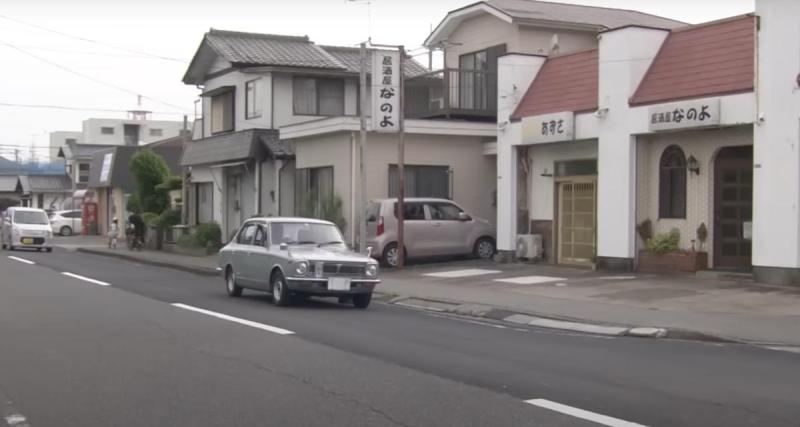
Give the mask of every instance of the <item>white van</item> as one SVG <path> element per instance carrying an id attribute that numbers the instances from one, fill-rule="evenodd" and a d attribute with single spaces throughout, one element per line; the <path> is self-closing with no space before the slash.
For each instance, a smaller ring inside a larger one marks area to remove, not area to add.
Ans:
<path id="1" fill-rule="evenodd" d="M 30 248 L 40 251 L 44 249 L 48 252 L 52 252 L 52 237 L 53 235 L 49 219 L 45 211 L 40 209 L 17 207 L 10 207 L 5 211 L 0 229 L 0 246 L 4 249 L 12 250 L 20 248 Z"/>

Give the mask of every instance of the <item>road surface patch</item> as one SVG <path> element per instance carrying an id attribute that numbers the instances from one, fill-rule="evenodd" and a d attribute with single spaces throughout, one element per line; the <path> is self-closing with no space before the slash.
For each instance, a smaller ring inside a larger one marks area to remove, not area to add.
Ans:
<path id="1" fill-rule="evenodd" d="M 31 265 L 34 265 L 35 263 L 35 262 L 25 259 L 13 256 L 8 256 L 8 258 L 16 261 Z"/>
<path id="2" fill-rule="evenodd" d="M 172 306 L 183 309 L 203 314 L 225 320 L 263 330 L 281 335 L 292 335 L 294 332 L 281 328 L 244 319 L 235 317 L 220 313 L 207 310 L 200 308 L 179 303 L 173 303 Z"/>
<path id="3" fill-rule="evenodd" d="M 62 272 L 62 276 L 63 275 L 70 277 L 87 282 L 102 286 L 111 286 L 111 284 L 109 283 L 93 279 L 83 276 L 67 272 Z"/>
<path id="4" fill-rule="evenodd" d="M 526 403 L 543 408 L 589 421 L 599 424 L 611 427 L 645 427 L 644 425 L 623 420 L 565 405 L 544 399 L 532 399 L 525 401 Z"/>
<path id="5" fill-rule="evenodd" d="M 515 284 L 526 285 L 545 283 L 554 282 L 562 282 L 567 280 L 566 278 L 546 276 L 519 276 L 521 277 L 516 277 L 497 279 L 493 280 L 496 282 L 499 282 Z"/>
<path id="6" fill-rule="evenodd" d="M 501 273 L 503 272 L 498 270 L 478 269 L 462 269 L 458 270 L 454 270 L 423 274 L 424 276 L 440 278 L 459 278 Z"/>

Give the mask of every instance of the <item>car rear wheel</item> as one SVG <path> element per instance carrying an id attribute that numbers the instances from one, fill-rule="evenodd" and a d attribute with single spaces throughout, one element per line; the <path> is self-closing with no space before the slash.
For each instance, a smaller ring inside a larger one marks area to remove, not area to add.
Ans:
<path id="1" fill-rule="evenodd" d="M 71 236 L 73 231 L 71 227 L 69 226 L 62 226 L 60 230 L 60 234 L 63 236 Z"/>
<path id="2" fill-rule="evenodd" d="M 288 288 L 287 288 L 285 279 L 283 275 L 280 271 L 276 271 L 272 276 L 271 281 L 271 291 L 273 299 L 273 303 L 277 306 L 285 306 L 289 305 L 290 301 L 290 294 Z"/>
<path id="3" fill-rule="evenodd" d="M 385 248 L 382 255 L 381 262 L 384 267 L 396 268 L 398 266 L 399 256 L 398 245 L 395 243 L 389 243 Z M 408 259 L 407 258 L 407 251 L 404 251 L 404 260 Z"/>
<path id="4" fill-rule="evenodd" d="M 484 237 L 477 240 L 474 247 L 473 253 L 476 258 L 485 259 L 490 259 L 494 256 L 495 252 L 495 244 L 492 238 Z"/>
<path id="5" fill-rule="evenodd" d="M 228 296 L 233 297 L 237 297 L 241 296 L 242 292 L 242 288 L 236 284 L 236 277 L 235 273 L 231 267 L 227 267 L 225 278 L 226 284 L 226 289 Z"/>
<path id="6" fill-rule="evenodd" d="M 46 252 L 51 253 L 53 249 L 51 248 L 53 247 L 48 247 L 47 249 L 46 247 Z"/>
<path id="7" fill-rule="evenodd" d="M 371 301 L 372 293 L 368 293 L 364 294 L 356 294 L 352 296 L 352 301 L 353 305 L 357 308 L 364 309 L 368 307 Z"/>

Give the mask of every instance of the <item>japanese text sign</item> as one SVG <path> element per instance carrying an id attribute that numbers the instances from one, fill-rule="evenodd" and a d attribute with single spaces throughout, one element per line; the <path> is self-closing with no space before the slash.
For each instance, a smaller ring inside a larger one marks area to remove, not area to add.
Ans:
<path id="1" fill-rule="evenodd" d="M 373 50 L 372 55 L 372 86 L 371 90 L 372 96 L 372 129 L 377 132 L 394 133 L 400 131 L 400 77 L 400 57 L 398 51 L 380 50 Z"/>
<path id="2" fill-rule="evenodd" d="M 715 126 L 720 124 L 720 103 L 719 99 L 710 99 L 712 100 L 691 101 L 659 105 L 650 107 L 648 111 L 648 125 L 650 131 L 661 131 L 698 127 Z"/>
<path id="3" fill-rule="evenodd" d="M 522 144 L 533 144 L 554 142 L 574 139 L 574 112 L 560 112 L 556 113 L 527 117 L 522 119 Z"/>

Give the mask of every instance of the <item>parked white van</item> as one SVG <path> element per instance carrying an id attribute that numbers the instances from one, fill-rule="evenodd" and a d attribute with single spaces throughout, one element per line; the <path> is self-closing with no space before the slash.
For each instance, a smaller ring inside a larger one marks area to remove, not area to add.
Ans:
<path id="1" fill-rule="evenodd" d="M 12 250 L 22 248 L 28 248 L 35 249 L 39 251 L 43 249 L 48 252 L 52 252 L 52 237 L 53 235 L 50 222 L 46 212 L 40 209 L 17 207 L 10 207 L 5 211 L 0 229 L 0 246 L 4 249 Z"/>

